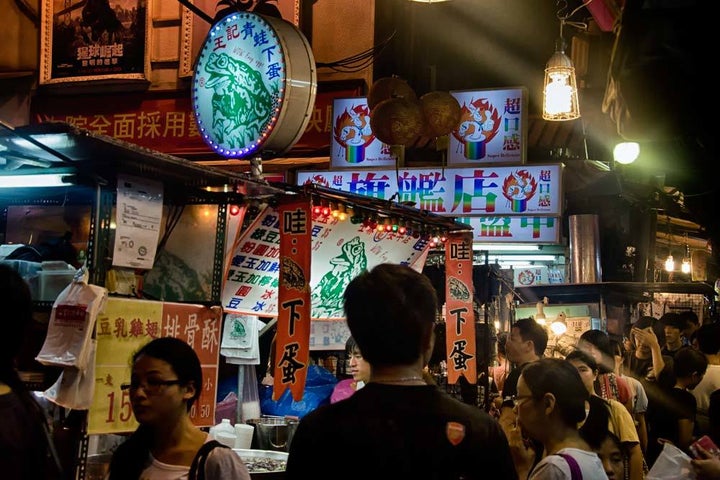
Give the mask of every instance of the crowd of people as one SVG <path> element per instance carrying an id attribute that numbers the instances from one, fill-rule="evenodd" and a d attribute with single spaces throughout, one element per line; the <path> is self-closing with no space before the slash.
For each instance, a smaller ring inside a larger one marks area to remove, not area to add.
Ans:
<path id="1" fill-rule="evenodd" d="M 563 357 L 547 356 L 548 332 L 532 318 L 518 319 L 502 337 L 501 363 L 489 369 L 499 394 L 493 408 L 483 409 L 453 397 L 426 374 L 435 343 L 435 325 L 439 302 L 429 278 L 404 265 L 381 264 L 353 279 L 344 292 L 343 303 L 351 336 L 347 343 L 348 380 L 339 383 L 330 403 L 317 408 L 301 418 L 291 444 L 284 478 L 366 479 L 375 477 L 470 480 L 484 478 L 534 480 L 644 480 L 668 442 L 692 457 L 689 467 L 697 480 L 720 479 L 720 457 L 695 442 L 704 435 L 720 444 L 720 323 L 700 323 L 692 312 L 640 318 L 632 326 L 627 339 L 613 338 L 602 330 L 587 330 Z M 238 455 L 192 424 L 187 414 L 203 388 L 202 369 L 193 348 L 176 338 L 155 338 L 132 355 L 132 379 L 124 386 L 139 428 L 114 452 L 107 479 L 178 480 L 250 479 L 250 474 Z M 55 462 L 46 417 L 19 379 L 12 360 L 17 346 L 5 335 L 0 368 L 0 414 L 18 424 L 0 434 L 0 467 L 8 479 L 62 478 L 62 466 Z M 13 270 L 0 268 L 0 295 L 18 337 L 32 320 L 32 306 L 27 286 Z"/>

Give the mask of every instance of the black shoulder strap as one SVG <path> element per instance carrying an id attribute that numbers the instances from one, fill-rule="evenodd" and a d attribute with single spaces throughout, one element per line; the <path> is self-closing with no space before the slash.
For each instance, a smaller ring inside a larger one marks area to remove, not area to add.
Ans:
<path id="1" fill-rule="evenodd" d="M 226 448 L 231 448 L 215 440 L 210 440 L 202 445 L 193 460 L 191 465 L 188 480 L 205 480 L 205 463 L 210 452 L 217 447 Z"/>

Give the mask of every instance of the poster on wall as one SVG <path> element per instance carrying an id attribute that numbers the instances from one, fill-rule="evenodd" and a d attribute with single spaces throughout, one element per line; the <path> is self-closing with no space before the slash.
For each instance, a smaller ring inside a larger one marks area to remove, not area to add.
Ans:
<path id="1" fill-rule="evenodd" d="M 370 128 L 370 110 L 368 106 L 366 97 L 355 97 L 353 98 L 338 98 L 333 101 L 332 130 L 330 164 L 332 168 L 392 167 L 396 164 L 395 156 L 390 153 L 390 146 L 377 139 Z"/>
<path id="2" fill-rule="evenodd" d="M 130 364 L 132 355 L 142 346 L 155 338 L 166 337 L 180 338 L 194 348 L 200 360 L 203 377 L 200 396 L 193 405 L 189 417 L 196 426 L 207 427 L 215 425 L 215 415 L 222 313 L 219 309 L 196 305 L 121 298 L 108 298 L 105 310 L 99 314 L 96 323 L 97 347 L 95 371 L 95 391 L 92 404 L 88 414 L 88 434 L 124 433 L 134 431 L 138 425 L 132 413 L 128 390 L 121 390 L 121 384 L 130 382 L 131 369 Z"/>
<path id="3" fill-rule="evenodd" d="M 183 5 L 181 16 L 181 36 L 180 67 L 178 73 L 179 77 L 189 77 L 193 75 L 194 64 L 203 43 L 212 25 L 202 17 Z M 236 3 L 246 11 L 255 11 L 262 14 L 268 9 L 266 13 L 279 14 L 281 18 L 299 27 L 300 23 L 300 0 L 275 0 L 271 2 L 261 2 L 257 0 L 244 0 Z M 188 0 L 192 5 L 213 20 L 223 7 L 218 0 Z"/>
<path id="4" fill-rule="evenodd" d="M 342 221 L 329 214 L 313 213 L 311 273 L 309 283 L 310 287 L 313 319 L 344 319 L 342 295 L 347 285 L 358 274 L 381 263 L 397 263 L 417 267 L 417 262 L 424 262 L 429 244 L 427 240 L 393 232 L 380 231 L 362 225 L 353 223 L 348 219 Z M 271 207 L 266 207 L 245 231 L 229 261 L 222 294 L 222 306 L 227 311 L 242 314 L 277 317 L 278 312 L 279 270 L 279 248 L 280 236 L 278 211 Z"/>
<path id="5" fill-rule="evenodd" d="M 149 59 L 146 49 L 148 34 L 148 2 L 144 0 L 42 0 L 41 7 L 40 73 L 39 84 L 44 85 L 93 80 L 145 80 Z"/>
<path id="6" fill-rule="evenodd" d="M 448 165 L 509 164 L 524 164 L 526 160 L 527 122 L 527 111 L 528 107 L 527 92 L 524 87 L 498 89 L 452 91 L 449 93 L 456 98 L 461 107 L 461 118 L 456 129 L 449 134 L 449 142 L 447 160 Z"/>

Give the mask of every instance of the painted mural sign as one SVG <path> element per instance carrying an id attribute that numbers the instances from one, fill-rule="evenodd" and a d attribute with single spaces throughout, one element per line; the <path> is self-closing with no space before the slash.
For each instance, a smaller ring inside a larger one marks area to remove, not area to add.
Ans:
<path id="1" fill-rule="evenodd" d="M 450 134 L 447 159 L 448 165 L 508 164 L 525 164 L 527 129 L 527 95 L 525 87 L 517 88 L 481 90 L 451 91 L 461 107 L 461 118 L 456 129 Z"/>
<path id="2" fill-rule="evenodd" d="M 424 262 L 429 245 L 427 240 L 393 232 L 383 232 L 345 220 L 341 221 L 329 215 L 313 213 L 312 242 L 312 258 L 310 286 L 313 319 L 343 319 L 342 295 L 347 285 L 356 275 L 381 263 L 397 263 L 416 267 L 418 262 Z M 278 315 L 278 302 L 280 259 L 280 236 L 278 211 L 272 207 L 266 207 L 244 232 L 230 258 L 222 294 L 222 305 L 226 311 L 244 314 L 274 317 Z"/>
<path id="3" fill-rule="evenodd" d="M 368 106 L 366 97 L 356 97 L 352 98 L 338 98 L 333 101 L 333 116 L 330 164 L 332 168 L 355 168 L 395 166 L 395 156 L 391 154 L 389 146 L 375 137 L 370 126 L 370 110 Z"/>

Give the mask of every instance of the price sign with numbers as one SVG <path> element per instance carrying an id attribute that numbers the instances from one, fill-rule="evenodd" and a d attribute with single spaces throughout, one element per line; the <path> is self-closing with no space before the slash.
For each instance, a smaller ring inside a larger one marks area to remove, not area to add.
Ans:
<path id="1" fill-rule="evenodd" d="M 109 298 L 104 312 L 98 315 L 96 328 L 97 336 L 97 349 L 95 373 L 95 391 L 88 417 L 88 434 L 99 434 L 133 432 L 137 427 L 130 404 L 129 392 L 120 390 L 121 384 L 130 380 L 132 355 L 144 344 L 155 338 L 168 336 L 182 339 L 192 346 L 198 355 L 203 369 L 203 383 L 200 396 L 190 411 L 190 418 L 196 426 L 214 426 L 221 327 L 221 312 L 200 305 L 160 302 L 133 299 Z"/>

